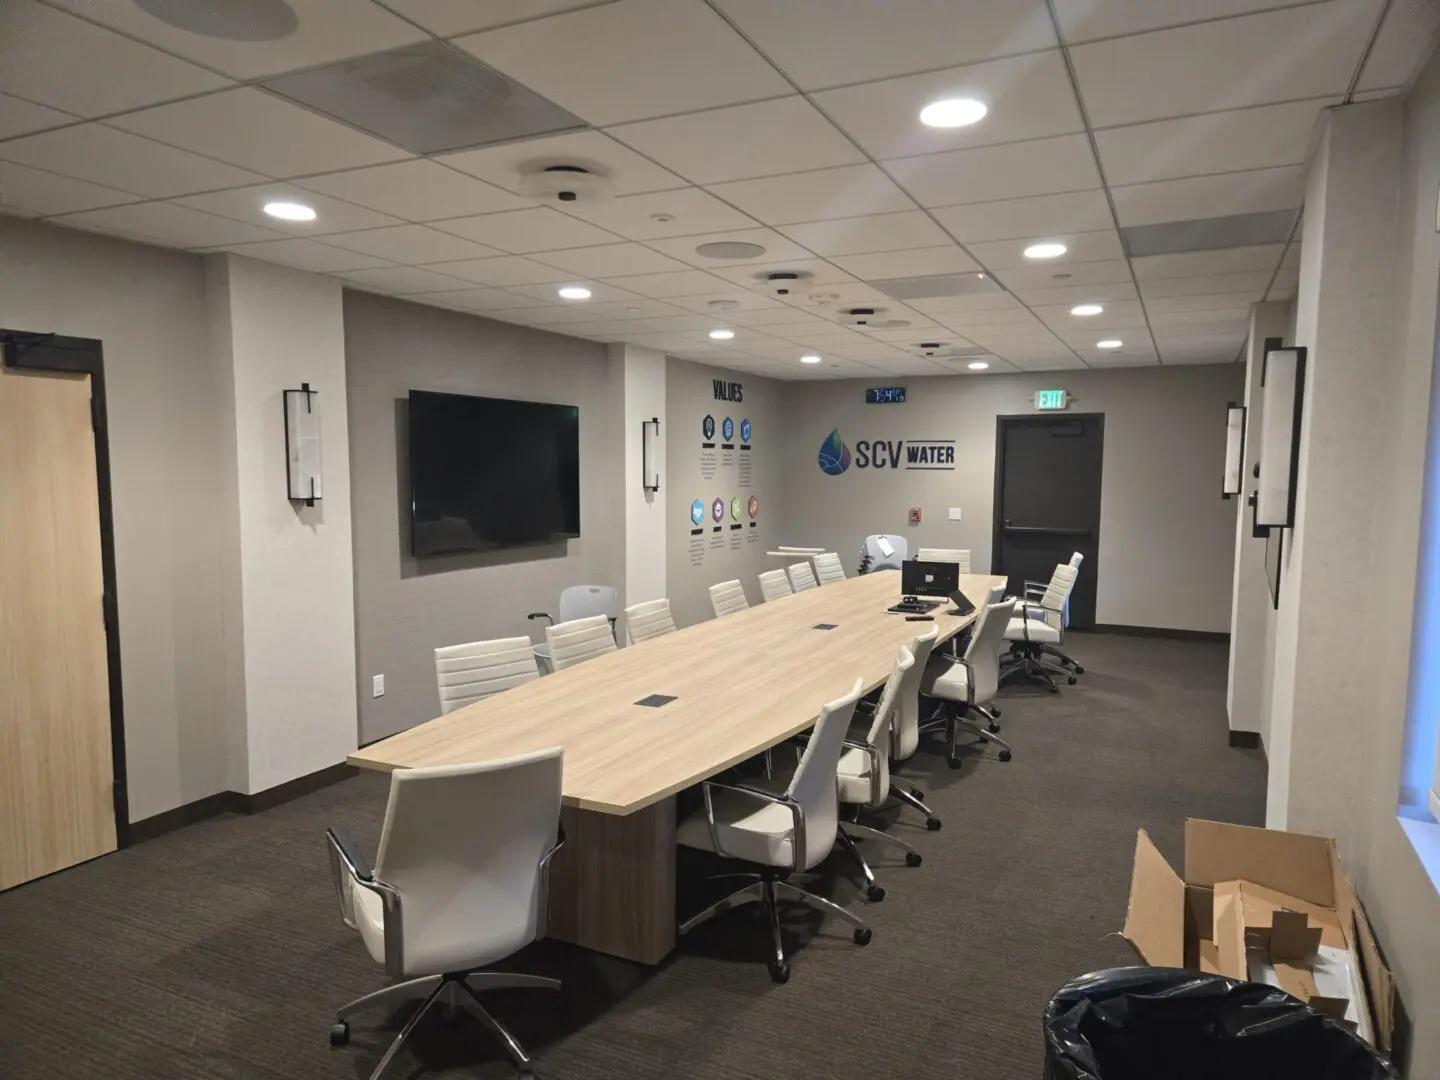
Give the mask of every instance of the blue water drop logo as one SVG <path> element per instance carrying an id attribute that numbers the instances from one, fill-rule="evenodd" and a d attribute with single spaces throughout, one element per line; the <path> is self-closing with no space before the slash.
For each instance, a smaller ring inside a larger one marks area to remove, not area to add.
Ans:
<path id="1" fill-rule="evenodd" d="M 840 475 L 848 469 L 852 459 L 850 450 L 841 437 L 839 432 L 836 428 L 828 436 L 820 448 L 818 459 L 820 469 L 828 475 Z"/>

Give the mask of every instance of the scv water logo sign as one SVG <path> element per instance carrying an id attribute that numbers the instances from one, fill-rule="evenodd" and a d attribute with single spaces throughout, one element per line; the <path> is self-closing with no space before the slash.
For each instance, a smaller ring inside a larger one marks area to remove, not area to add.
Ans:
<path id="1" fill-rule="evenodd" d="M 825 474 L 834 476 L 842 474 L 848 469 L 852 461 L 850 449 L 843 441 L 838 430 L 834 429 L 822 444 L 818 457 L 819 467 Z"/>

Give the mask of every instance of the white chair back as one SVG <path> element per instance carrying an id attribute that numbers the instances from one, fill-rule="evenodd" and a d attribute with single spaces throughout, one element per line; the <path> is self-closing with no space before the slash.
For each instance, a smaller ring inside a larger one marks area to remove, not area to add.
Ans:
<path id="1" fill-rule="evenodd" d="M 865 539 L 862 550 L 862 554 L 869 557 L 871 571 L 885 567 L 892 567 L 897 570 L 901 568 L 901 564 L 908 556 L 908 542 L 904 536 L 892 534 L 872 534 Z M 891 547 L 891 554 L 886 555 L 879 545 L 882 538 Z"/>
<path id="2" fill-rule="evenodd" d="M 987 605 L 995 604 L 1004 600 L 1007 587 L 1006 581 L 1003 581 L 990 589 L 988 594 Z"/>
<path id="3" fill-rule="evenodd" d="M 668 599 L 662 598 L 630 606 L 625 609 L 625 621 L 629 641 L 633 644 L 675 632 L 676 626 L 673 620 Z"/>
<path id="4" fill-rule="evenodd" d="M 917 555 L 919 561 L 954 563 L 959 565 L 959 574 L 971 574 L 971 552 L 967 549 L 920 548 Z"/>
<path id="5" fill-rule="evenodd" d="M 1084 559 L 1084 556 L 1082 552 L 1077 551 L 1072 554 L 1069 565 L 1078 571 Z"/>
<path id="6" fill-rule="evenodd" d="M 1063 629 L 1066 621 L 1066 609 L 1079 571 L 1069 564 L 1057 564 L 1051 580 L 1040 601 L 1043 622 L 1056 629 Z"/>
<path id="7" fill-rule="evenodd" d="M 749 605 L 742 583 L 738 580 L 731 580 L 711 586 L 709 592 L 712 607 L 717 618 L 743 610 L 748 609 Z"/>
<path id="8" fill-rule="evenodd" d="M 577 585 L 565 588 L 561 593 L 559 609 L 559 622 L 566 622 L 604 614 L 608 619 L 615 620 L 619 614 L 618 593 L 614 587 L 591 585 Z"/>
<path id="9" fill-rule="evenodd" d="M 902 761 L 913 755 L 918 747 L 920 735 L 920 710 L 919 693 L 920 683 L 931 653 L 938 639 L 938 629 L 932 626 L 927 632 L 916 637 L 907 647 L 913 658 L 913 666 L 900 688 L 890 720 L 890 757 L 896 761 Z"/>
<path id="10" fill-rule="evenodd" d="M 999 687 L 999 660 L 1006 632 L 1015 608 L 1014 599 L 1002 599 L 997 602 L 989 604 L 981 611 L 974 633 L 965 652 L 965 658 L 969 666 L 974 704 L 984 704 L 994 699 Z"/>
<path id="11" fill-rule="evenodd" d="M 561 623 L 546 627 L 546 637 L 550 652 L 550 660 L 556 672 L 603 654 L 616 651 L 616 643 L 609 618 L 603 614 Z"/>
<path id="12" fill-rule="evenodd" d="M 1084 556 L 1082 552 L 1077 551 L 1072 554 L 1069 565 L 1076 571 L 1076 577 L 1078 582 L 1078 572 L 1084 560 Z M 1064 626 L 1068 627 L 1069 621 L 1069 597 L 1067 597 L 1063 613 L 1063 622 Z"/>
<path id="13" fill-rule="evenodd" d="M 890 751 L 892 718 L 910 674 L 916 670 L 914 656 L 908 647 L 902 646 L 897 654 L 896 660 L 882 692 L 866 740 L 868 745 L 878 749 L 879 777 L 874 779 L 874 790 L 882 793 L 881 802 L 889 788 L 888 760 Z"/>
<path id="14" fill-rule="evenodd" d="M 758 577 L 763 599 L 768 602 L 792 595 L 793 591 L 786 573 L 783 569 L 778 569 L 760 573 Z"/>
<path id="15" fill-rule="evenodd" d="M 838 825 L 838 790 L 837 771 L 839 759 L 856 704 L 862 692 L 863 682 L 858 678 L 849 693 L 823 706 L 786 793 L 800 806 L 804 822 L 804 848 L 797 861 L 807 870 L 821 863 L 834 847 Z"/>
<path id="16" fill-rule="evenodd" d="M 558 747 L 508 759 L 472 764 L 393 770 L 389 798 L 374 867 L 374 876 L 400 894 L 400 957 L 386 957 L 389 973 L 402 978 L 459 970 L 495 961 L 533 941 L 543 930 L 545 901 L 541 860 L 556 841 L 562 789 L 562 750 Z"/>
<path id="17" fill-rule="evenodd" d="M 817 588 L 818 584 L 809 562 L 795 563 L 787 568 L 787 572 L 793 592 L 798 593 Z"/>
<path id="18" fill-rule="evenodd" d="M 812 560 L 814 571 L 821 585 L 839 581 L 844 581 L 846 577 L 840 557 L 835 553 L 822 553 L 814 556 Z"/>
<path id="19" fill-rule="evenodd" d="M 434 649 L 434 653 L 439 699 L 442 715 L 537 678 L 539 674 L 530 639 L 525 636 L 481 641 Z"/>

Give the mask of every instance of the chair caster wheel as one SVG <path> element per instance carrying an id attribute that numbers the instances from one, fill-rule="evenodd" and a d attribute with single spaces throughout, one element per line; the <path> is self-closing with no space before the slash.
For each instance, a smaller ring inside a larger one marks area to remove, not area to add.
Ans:
<path id="1" fill-rule="evenodd" d="M 1001 717 L 1002 713 L 1001 709 L 997 707 L 992 706 L 990 710 L 993 716 L 997 719 Z"/>
<path id="2" fill-rule="evenodd" d="M 999 760 L 1006 763 L 1012 759 L 1012 752 L 1007 750 L 1002 750 L 999 754 Z"/>
<path id="3" fill-rule="evenodd" d="M 329 1044 L 334 1047 L 340 1047 L 348 1044 L 350 1035 L 350 1027 L 347 1021 L 341 1020 L 331 1026 L 329 1032 Z"/>
<path id="4" fill-rule="evenodd" d="M 950 769 L 959 769 L 963 767 L 963 762 L 957 758 L 952 757 L 947 759 L 947 763 Z"/>
<path id="5" fill-rule="evenodd" d="M 997 733 L 1001 730 L 999 725 L 992 721 L 987 725 L 987 729 L 991 734 Z"/>
<path id="6" fill-rule="evenodd" d="M 929 817 L 926 822 L 926 826 L 929 831 L 937 831 L 941 829 L 942 823 L 940 819 L 933 817 Z"/>
<path id="7" fill-rule="evenodd" d="M 867 927 L 854 929 L 853 938 L 855 944 L 862 946 L 868 945 L 872 938 L 872 930 Z"/>
<path id="8" fill-rule="evenodd" d="M 923 801 L 925 797 L 923 791 L 917 788 L 912 787 L 910 791 L 910 795 L 917 800 Z"/>
<path id="9" fill-rule="evenodd" d="M 1085 669 L 1081 666 L 1076 665 L 1075 670 L 1076 675 L 1082 675 L 1085 673 Z"/>
<path id="10" fill-rule="evenodd" d="M 1074 675 L 1068 676 L 1068 685 L 1076 685 L 1078 681 L 1077 677 Z"/>
<path id="11" fill-rule="evenodd" d="M 1048 688 L 1050 693 L 1055 694 L 1059 694 L 1059 686 L 1052 685 Z"/>
<path id="12" fill-rule="evenodd" d="M 910 867 L 918 867 L 923 863 L 923 858 L 918 852 L 908 852 L 905 857 L 906 865 Z"/>
<path id="13" fill-rule="evenodd" d="M 769 973 L 773 982 L 777 984 L 783 984 L 789 981 L 791 970 L 790 965 L 787 963 L 778 964 L 771 963 L 768 967 Z"/>
<path id="14" fill-rule="evenodd" d="M 868 887 L 866 892 L 867 898 L 870 902 L 878 902 L 883 901 L 885 894 L 885 890 L 882 886 L 876 885 L 872 885 Z"/>

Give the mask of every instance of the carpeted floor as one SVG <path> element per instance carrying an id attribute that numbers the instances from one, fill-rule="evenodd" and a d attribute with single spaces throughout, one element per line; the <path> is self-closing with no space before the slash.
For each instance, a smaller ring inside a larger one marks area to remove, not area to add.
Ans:
<path id="1" fill-rule="evenodd" d="M 1224 705 L 1227 652 L 1218 644 L 1073 634 L 1069 649 L 1088 669 L 1080 684 L 1057 695 L 1015 689 L 1002 696 L 1004 734 L 1016 747 L 1010 764 L 978 750 L 955 772 L 937 754 L 918 754 L 908 770 L 946 824 L 931 835 L 911 812 L 893 824 L 925 852 L 920 869 L 881 857 L 885 901 L 867 905 L 836 857 L 823 890 L 872 920 L 873 944 L 856 948 L 847 929 L 797 910 L 788 919 L 794 977 L 777 987 L 766 976 L 764 924 L 743 911 L 723 915 L 686 938 L 666 966 L 649 971 L 556 944 L 541 945 L 515 959 L 517 968 L 563 975 L 572 987 L 568 1012 L 557 1016 L 542 993 L 511 991 L 487 999 L 535 1055 L 540 1077 L 573 1080 L 688 1078 L 1034 1078 L 1042 1072 L 1039 1017 L 1052 990 L 1075 974 L 1136 961 L 1116 932 L 1124 918 L 1135 830 L 1145 826 L 1169 858 L 1178 859 L 1185 817 L 1261 823 L 1266 775 L 1260 753 L 1228 748 Z M 384 778 L 364 775 L 261 815 L 213 820 L 0 895 L 0 1076 L 8 1080 L 287 1080 L 367 1077 L 403 1017 L 361 1016 L 350 1047 L 332 1051 L 325 1038 L 335 1006 L 381 985 L 383 977 L 338 917 L 322 842 L 325 825 L 344 822 L 372 853 L 386 796 Z M 453 1028 L 426 1021 L 390 1076 L 513 1077 L 513 1068 L 477 1022 L 465 1017 Z M 697 883 L 684 882 L 685 902 L 698 904 Z"/>

